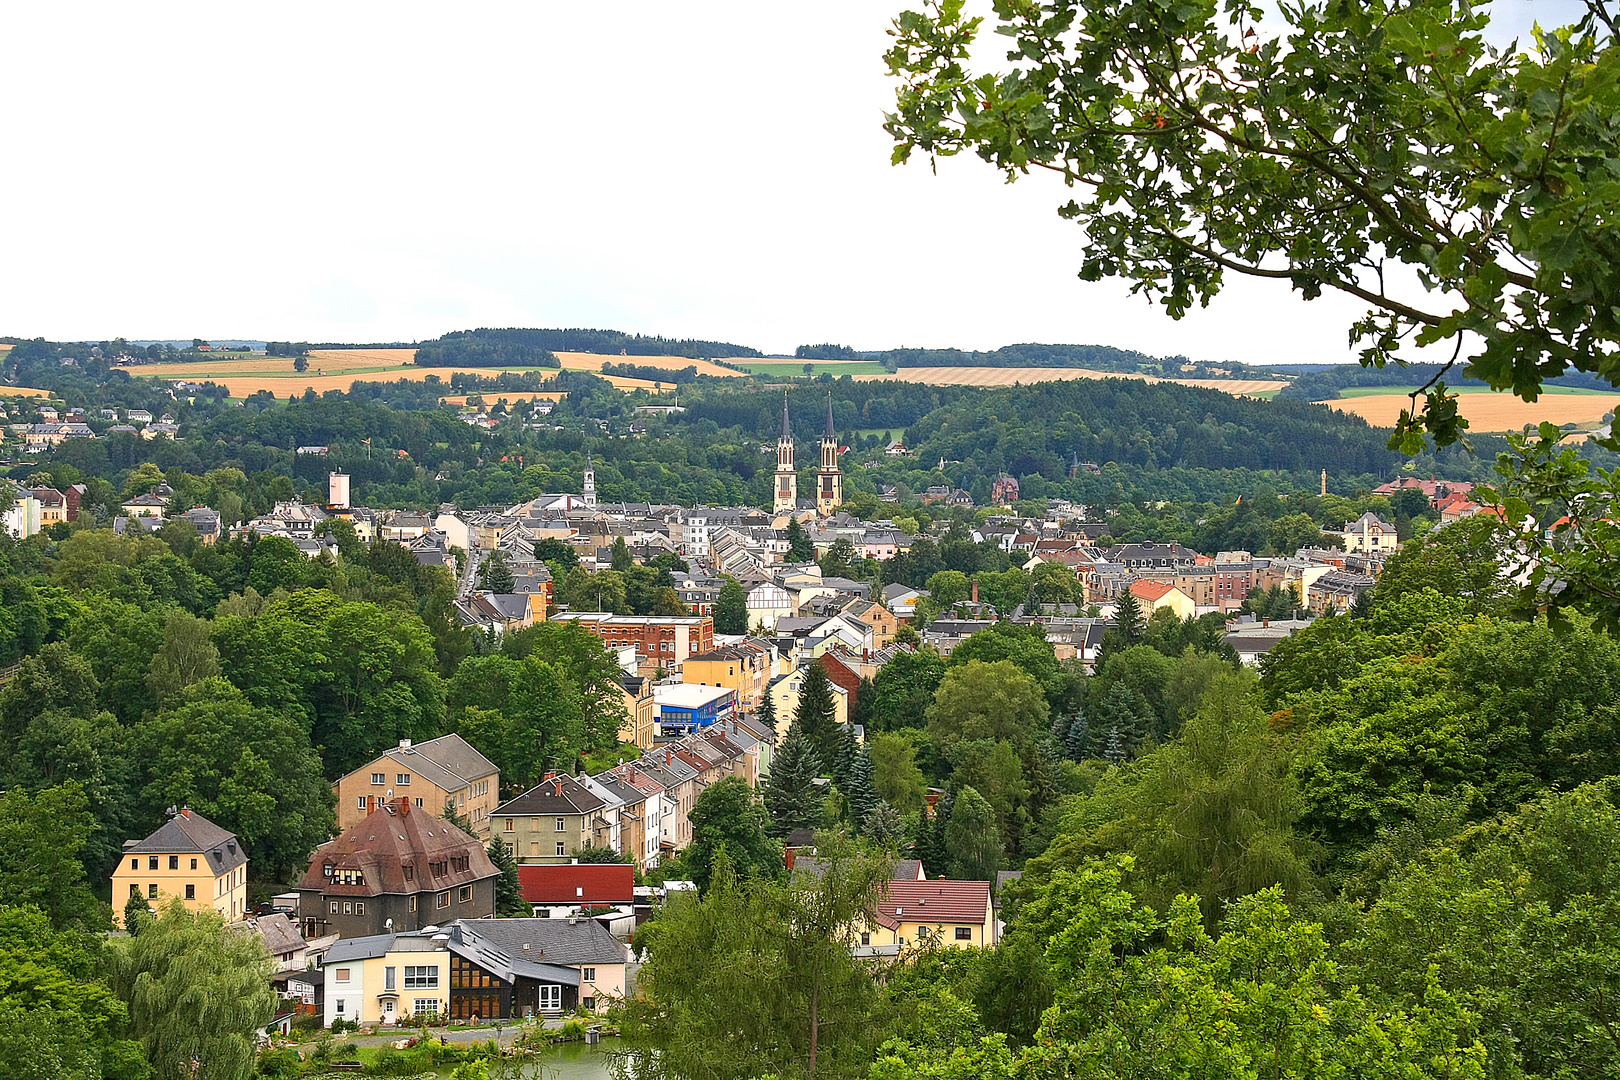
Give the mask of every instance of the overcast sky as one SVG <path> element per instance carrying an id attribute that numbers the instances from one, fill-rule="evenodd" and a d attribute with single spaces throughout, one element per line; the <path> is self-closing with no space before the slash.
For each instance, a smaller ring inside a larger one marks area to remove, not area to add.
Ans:
<path id="1" fill-rule="evenodd" d="M 869 349 L 903 346 L 990 348 L 1013 342 L 1099 343 L 1212 360 L 1333 363 L 1350 359 L 1344 332 L 1356 308 L 1334 299 L 1302 304 L 1282 286 L 1239 281 L 1209 309 L 1177 323 L 1115 284 L 1077 281 L 1079 230 L 1054 214 L 1067 193 L 1042 176 L 1009 187 L 977 159 L 892 167 L 880 116 L 893 97 L 881 60 L 888 20 L 905 2 L 754 3 L 114 5 L 8 4 L 1 11 L 5 211 L 0 217 L 0 333 L 66 339 L 215 337 L 340 341 L 414 340 L 474 326 L 585 326 L 736 341 L 776 353 L 827 340 Z M 1515 0 L 1504 8 L 1502 40 L 1577 4 Z"/>

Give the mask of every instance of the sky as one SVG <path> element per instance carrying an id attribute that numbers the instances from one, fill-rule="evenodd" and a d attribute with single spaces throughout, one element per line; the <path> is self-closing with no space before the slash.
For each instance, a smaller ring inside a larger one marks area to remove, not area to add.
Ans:
<path id="1" fill-rule="evenodd" d="M 778 354 L 825 340 L 867 349 L 914 346 L 986 349 L 1017 342 L 1104 344 L 1220 362 L 1350 362 L 1346 331 L 1358 305 L 1332 297 L 1305 304 L 1280 284 L 1236 281 L 1208 308 L 1176 322 L 1117 283 L 1079 282 L 1081 232 L 1054 212 L 1069 193 L 1045 175 L 1009 184 L 975 157 L 893 167 L 881 117 L 894 93 L 881 59 L 889 20 L 906 0 L 826 0 L 814 5 L 715 2 L 693 5 L 622 0 L 617 4 L 11 4 L 0 8 L 3 156 L 0 174 L 0 334 L 67 340 L 233 338 L 349 342 L 410 341 L 477 326 L 593 327 L 736 342 Z M 1501 41 L 1579 6 L 1566 0 L 1497 0 Z"/>

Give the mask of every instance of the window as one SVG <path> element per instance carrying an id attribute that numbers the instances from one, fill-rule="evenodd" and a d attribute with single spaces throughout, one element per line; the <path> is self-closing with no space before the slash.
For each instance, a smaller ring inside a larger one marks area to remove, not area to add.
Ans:
<path id="1" fill-rule="evenodd" d="M 562 816 L 555 819 L 555 831 L 560 832 L 565 831 L 566 821 Z"/>
<path id="2" fill-rule="evenodd" d="M 130 888 L 130 898 L 138 898 L 140 895 L 140 886 L 135 883 L 131 883 Z"/>
<path id="3" fill-rule="evenodd" d="M 447 890 L 437 894 L 435 904 L 436 908 L 445 908 L 449 906 L 450 900 L 450 892 Z"/>
<path id="4" fill-rule="evenodd" d="M 345 983 L 350 981 L 351 975 L 351 968 L 338 968 L 336 971 L 336 981 Z"/>
<path id="5" fill-rule="evenodd" d="M 362 795 L 357 798 L 358 809 L 365 810 L 368 808 L 368 796 Z"/>
<path id="6" fill-rule="evenodd" d="M 594 1011 L 595 1007 L 595 998 L 593 997 L 585 997 L 581 999 L 582 1008 L 589 1011 Z"/>
<path id="7" fill-rule="evenodd" d="M 508 840 L 504 845 L 509 857 L 516 857 L 516 844 Z"/>
<path id="8" fill-rule="evenodd" d="M 133 871 L 138 871 L 140 867 L 139 864 L 139 858 L 137 857 L 131 859 L 131 865 L 130 869 Z"/>
<path id="9" fill-rule="evenodd" d="M 157 870 L 159 865 L 158 857 L 155 855 L 149 857 L 149 863 L 148 870 Z"/>
<path id="10" fill-rule="evenodd" d="M 393 966 L 385 966 L 385 983 L 384 990 L 391 991 L 397 990 L 397 968 Z"/>
<path id="11" fill-rule="evenodd" d="M 362 902 L 355 902 L 355 915 L 365 915 L 365 904 Z"/>
<path id="12" fill-rule="evenodd" d="M 869 946 L 871 937 L 870 932 L 862 931 L 860 934 L 860 944 L 863 946 Z"/>
<path id="13" fill-rule="evenodd" d="M 413 911 L 417 911 L 417 901 L 418 899 L 416 895 L 412 895 L 409 899 L 409 910 Z"/>
<path id="14" fill-rule="evenodd" d="M 378 786 L 383 786 L 386 782 L 386 777 L 384 773 L 371 773 L 371 784 Z"/>
<path id="15" fill-rule="evenodd" d="M 408 786 L 411 782 L 411 774 L 407 773 L 396 774 L 396 786 Z"/>
<path id="16" fill-rule="evenodd" d="M 955 940 L 962 941 L 972 941 L 972 932 L 971 927 L 963 926 L 959 926 L 955 928 L 954 936 Z"/>
<path id="17" fill-rule="evenodd" d="M 179 870 L 179 855 L 170 855 L 169 858 L 168 869 L 173 870 Z"/>
<path id="18" fill-rule="evenodd" d="M 593 967 L 582 967 L 581 972 L 582 980 L 586 982 L 594 982 L 596 978 L 596 969 Z"/>
<path id="19" fill-rule="evenodd" d="M 423 807 L 424 803 L 422 798 L 415 798 L 414 803 L 415 807 L 419 808 Z"/>
<path id="20" fill-rule="evenodd" d="M 339 903 L 336 901 L 330 901 L 330 914 L 339 914 Z"/>
<path id="21" fill-rule="evenodd" d="M 503 831 L 507 832 L 511 832 L 515 831 L 515 823 L 513 818 L 506 818 L 504 821 L 504 827 Z"/>
<path id="22" fill-rule="evenodd" d="M 404 969 L 404 989 L 436 989 L 439 985 L 439 965 L 427 965 L 413 966 L 407 965 Z"/>
<path id="23" fill-rule="evenodd" d="M 353 906 L 352 902 L 344 902 L 343 909 L 345 914 L 353 914 Z"/>
<path id="24" fill-rule="evenodd" d="M 542 984 L 538 987 L 539 995 L 539 1008 L 543 1011 L 560 1011 L 562 1006 L 561 1001 L 561 984 Z"/>
<path id="25" fill-rule="evenodd" d="M 345 999 L 338 999 L 336 1003 L 336 1013 L 341 1017 L 345 1012 Z"/>
<path id="26" fill-rule="evenodd" d="M 565 843 L 559 840 L 556 844 L 556 856 L 563 856 L 566 854 L 565 849 Z"/>
<path id="27" fill-rule="evenodd" d="M 403 865 L 403 872 L 404 880 L 409 881 L 414 880 L 414 865 L 408 863 Z"/>
<path id="28" fill-rule="evenodd" d="M 469 885 L 460 888 L 458 894 L 458 902 L 463 903 L 468 903 L 472 901 L 473 897 L 473 887 Z"/>
<path id="29" fill-rule="evenodd" d="M 190 858 L 190 869 L 194 871 L 198 869 L 198 860 L 195 858 Z"/>
<path id="30" fill-rule="evenodd" d="M 415 998 L 413 1004 L 413 1015 L 420 1017 L 436 1017 L 438 1013 L 439 1000 L 431 998 Z"/>
<path id="31" fill-rule="evenodd" d="M 196 900 L 196 888 L 195 884 L 189 883 L 185 887 L 185 899 L 190 900 Z"/>
<path id="32" fill-rule="evenodd" d="M 158 899 L 158 885 L 154 883 L 155 884 L 149 884 L 148 889 L 148 899 Z"/>

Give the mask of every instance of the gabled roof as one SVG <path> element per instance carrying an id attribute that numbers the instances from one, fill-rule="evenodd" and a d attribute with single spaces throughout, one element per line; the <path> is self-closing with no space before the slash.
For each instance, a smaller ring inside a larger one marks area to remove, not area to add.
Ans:
<path id="1" fill-rule="evenodd" d="M 491 814 L 497 816 L 569 816 L 592 812 L 606 805 L 603 799 L 573 777 L 560 774 L 544 780 L 527 791 L 496 808 Z"/>
<path id="2" fill-rule="evenodd" d="M 245 849 L 235 835 L 189 809 L 182 809 L 144 839 L 123 849 L 124 853 L 157 854 L 206 854 L 209 867 L 215 876 L 245 864 L 248 860 Z"/>
<path id="3" fill-rule="evenodd" d="M 1137 581 L 1132 583 L 1129 590 L 1133 595 L 1145 600 L 1156 601 L 1162 598 L 1175 588 L 1174 586 L 1163 582 L 1147 581 Z"/>
<path id="4" fill-rule="evenodd" d="M 498 874 L 480 841 L 423 809 L 412 808 L 409 799 L 399 798 L 378 808 L 334 840 L 317 848 L 297 889 L 357 897 L 438 891 L 492 878 Z M 325 868 L 359 871 L 361 880 L 358 884 L 340 884 Z M 432 874 L 432 863 L 448 862 L 447 872 Z M 466 858 L 467 869 L 456 869 L 456 859 Z M 404 866 L 412 866 L 412 879 L 405 879 Z"/>
<path id="5" fill-rule="evenodd" d="M 954 881 L 950 880 L 910 881 L 895 880 L 888 884 L 884 897 L 877 905 L 876 918 L 883 925 L 894 929 L 904 920 L 925 923 L 960 923 L 983 924 L 988 916 L 990 897 L 990 883 L 986 881 Z"/>
<path id="6" fill-rule="evenodd" d="M 469 930 L 515 959 L 561 965 L 596 964 L 600 965 L 623 964 L 626 960 L 624 948 L 604 926 L 592 919 L 503 918 L 459 920 L 455 925 Z"/>
<path id="7" fill-rule="evenodd" d="M 524 900 L 529 903 L 589 905 L 628 904 L 634 901 L 634 866 L 628 863 L 617 864 L 520 865 L 518 869 Z"/>
<path id="8" fill-rule="evenodd" d="M 498 773 L 498 768 L 458 734 L 452 733 L 434 739 L 408 745 L 401 744 L 383 751 L 371 762 L 351 772 L 350 776 L 370 772 L 377 763 L 386 760 L 396 763 L 404 771 L 415 774 L 447 791 L 457 790 L 471 781 Z"/>

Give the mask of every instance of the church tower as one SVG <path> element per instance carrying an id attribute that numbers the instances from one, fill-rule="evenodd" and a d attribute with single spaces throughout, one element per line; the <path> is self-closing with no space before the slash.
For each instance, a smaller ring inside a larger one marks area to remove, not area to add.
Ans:
<path id="1" fill-rule="evenodd" d="M 773 514 L 792 513 L 797 507 L 796 486 L 796 473 L 794 461 L 794 449 L 790 426 L 787 395 L 785 390 L 781 433 L 777 449 L 777 466 L 775 474 L 775 492 L 773 506 Z"/>
<path id="2" fill-rule="evenodd" d="M 597 504 L 594 470 L 590 451 L 587 448 L 587 460 L 583 474 L 582 489 L 582 498 L 587 508 L 594 508 Z"/>
<path id="3" fill-rule="evenodd" d="M 828 392 L 826 428 L 821 444 L 821 455 L 816 498 L 818 515 L 829 516 L 843 501 L 841 476 L 838 465 L 838 443 L 833 421 L 832 394 Z"/>

